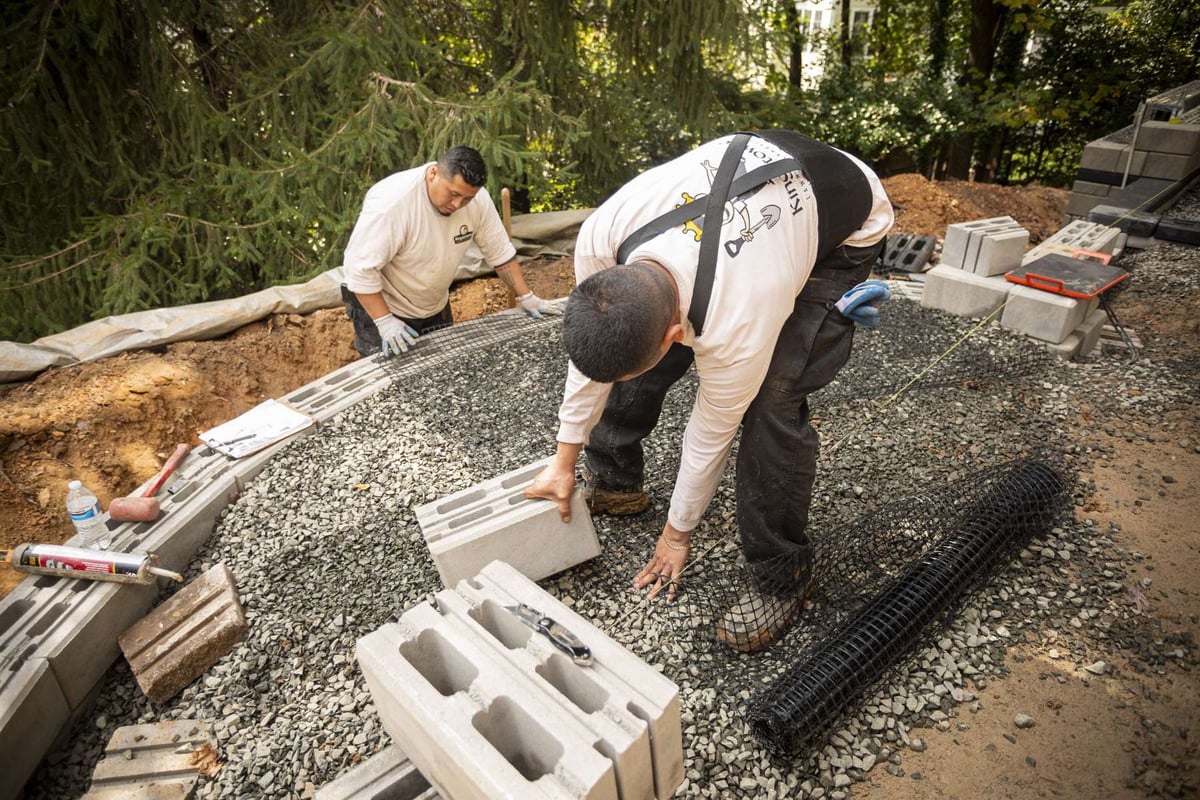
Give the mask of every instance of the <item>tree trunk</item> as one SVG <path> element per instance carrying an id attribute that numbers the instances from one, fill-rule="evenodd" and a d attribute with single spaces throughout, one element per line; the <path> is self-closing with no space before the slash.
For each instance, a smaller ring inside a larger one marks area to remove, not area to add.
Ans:
<path id="1" fill-rule="evenodd" d="M 842 0 L 840 12 L 841 20 L 839 36 L 841 61 L 844 67 L 849 68 L 852 61 L 851 30 L 851 13 L 850 0 Z"/>
<path id="2" fill-rule="evenodd" d="M 792 94 L 798 94 L 802 88 L 803 48 L 805 41 L 805 32 L 802 28 L 798 10 L 794 0 L 780 0 L 783 9 L 789 45 L 788 82 Z"/>
<path id="3" fill-rule="evenodd" d="M 978 99 L 990 82 L 995 53 L 1005 15 L 1005 7 L 995 0 L 972 0 L 972 16 L 967 59 L 959 84 L 967 88 L 972 99 Z M 970 178 L 971 160 L 975 145 L 975 130 L 968 130 L 947 144 L 943 151 L 943 177 L 966 179 Z"/>

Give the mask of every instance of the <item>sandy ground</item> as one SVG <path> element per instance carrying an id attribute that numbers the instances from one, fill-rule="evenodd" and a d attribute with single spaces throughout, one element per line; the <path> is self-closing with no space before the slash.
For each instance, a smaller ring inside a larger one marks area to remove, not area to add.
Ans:
<path id="1" fill-rule="evenodd" d="M 354 359 L 350 326 L 341 309 L 328 309 L 304 316 L 280 315 L 246 327 L 221 340 L 183 343 L 48 372 L 29 382 L 0 388 L 0 549 L 24 541 L 62 542 L 73 533 L 63 505 L 67 480 L 81 477 L 104 503 L 133 490 L 154 474 L 178 442 L 198 443 L 196 434 L 243 412 L 267 397 L 277 397 Z M 1070 632 L 1046 631 L 1039 641 L 1025 641 L 1009 655 L 1010 676 L 979 691 L 978 712 L 960 708 L 948 732 L 928 731 L 926 753 L 904 751 L 903 778 L 875 769 L 854 796 L 906 798 L 983 798 L 1188 796 L 1181 782 L 1200 785 L 1197 748 L 1200 684 L 1193 675 L 1136 664 L 1136 653 L 1105 654 L 1112 670 L 1101 677 L 1084 671 L 1094 655 L 1074 650 Z M 1100 526 L 1117 525 L 1119 546 L 1145 555 L 1138 577 L 1152 577 L 1148 623 L 1168 632 L 1200 631 L 1200 454 L 1200 423 L 1194 410 L 1162 423 L 1171 429 L 1151 443 L 1110 436 L 1113 454 L 1096 469 L 1097 504 L 1086 511 Z M 950 223 L 1008 214 L 1031 230 L 1034 243 L 1060 228 L 1067 193 L 1040 187 L 1010 188 L 954 182 L 932 183 L 912 174 L 884 181 L 899 213 L 896 231 L 941 236 Z M 456 286 L 451 297 L 456 320 L 463 321 L 507 307 L 507 294 L 496 279 L 479 279 Z M 538 259 L 523 267 L 533 289 L 544 297 L 564 296 L 574 284 L 570 259 Z M 1168 321 L 1172 336 L 1197 346 L 1195 305 Z M 0 597 L 23 577 L 8 570 L 0 574 Z M 1146 317 L 1122 313 L 1132 328 L 1157 324 L 1145 309 Z M 1035 727 L 1019 731 L 1012 720 L 1019 712 L 1035 717 Z M 1164 485 L 1161 475 L 1168 472 L 1177 482 Z M 1101 425 L 1099 416 L 1081 424 Z"/>

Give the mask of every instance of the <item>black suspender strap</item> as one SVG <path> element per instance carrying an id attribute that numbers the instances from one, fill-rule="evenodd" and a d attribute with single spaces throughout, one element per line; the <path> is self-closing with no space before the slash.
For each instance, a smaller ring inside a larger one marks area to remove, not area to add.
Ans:
<path id="1" fill-rule="evenodd" d="M 704 214 L 704 227 L 709 229 L 709 235 L 701 234 L 697 272 L 688 316 L 697 337 L 702 334 L 715 278 L 715 270 L 725 206 L 728 199 L 733 177 L 750 136 L 746 133 L 737 133 L 726 148 L 706 200 Z"/>

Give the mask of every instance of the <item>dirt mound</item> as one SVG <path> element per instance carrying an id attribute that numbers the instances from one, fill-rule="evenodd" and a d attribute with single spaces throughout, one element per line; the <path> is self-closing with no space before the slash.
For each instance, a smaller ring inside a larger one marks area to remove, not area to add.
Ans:
<path id="1" fill-rule="evenodd" d="M 67 481 L 78 478 L 95 491 L 105 508 L 112 498 L 128 494 L 153 475 L 179 442 L 198 444 L 197 435 L 271 397 L 279 397 L 355 359 L 351 327 L 342 309 L 326 309 L 307 315 L 278 315 L 247 326 L 220 340 L 180 343 L 153 350 L 139 351 L 47 372 L 28 383 L 0 388 L 0 478 L 8 487 L 0 496 L 0 549 L 25 541 L 62 542 L 74 533 L 63 508 Z M 1030 229 L 1035 241 L 1049 235 L 1061 226 L 1067 193 L 1040 187 L 1000 187 L 958 182 L 931 182 L 918 175 L 899 175 L 883 181 L 897 209 L 896 231 L 941 236 L 949 223 L 1008 214 Z M 509 293 L 496 278 L 483 278 L 462 283 L 453 288 L 451 301 L 456 321 L 463 321 L 509 308 Z M 532 288 L 542 297 L 564 297 L 574 285 L 571 259 L 539 258 L 522 267 Z M 20 573 L 0 571 L 0 597 L 19 582 Z"/>

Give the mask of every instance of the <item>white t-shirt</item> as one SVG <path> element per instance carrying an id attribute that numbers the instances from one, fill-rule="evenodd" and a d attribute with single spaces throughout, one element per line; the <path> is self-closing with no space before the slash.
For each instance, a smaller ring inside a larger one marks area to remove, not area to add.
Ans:
<path id="1" fill-rule="evenodd" d="M 764 380 L 781 329 L 815 264 L 817 243 L 817 208 L 808 179 L 794 171 L 726 203 L 712 293 L 701 338 L 697 338 L 687 319 L 699 256 L 699 230 L 691 223 L 668 230 L 633 250 L 627 261 L 651 260 L 665 267 L 675 279 L 680 295 L 680 315 L 685 328 L 684 344 L 693 348 L 700 385 L 684 435 L 679 469 L 668 518 L 671 525 L 682 532 L 694 528 L 714 495 L 733 439 L 743 415 Z M 633 231 L 676 206 L 705 198 L 730 137 L 724 137 L 637 176 L 608 199 L 582 224 L 575 250 L 576 283 L 615 264 L 619 245 Z M 559 419 L 558 441 L 582 444 L 600 417 L 612 385 L 590 381 L 570 363 Z M 853 159 L 867 177 L 874 197 L 870 217 L 843 244 L 862 247 L 880 242 L 895 222 L 892 207 L 877 176 L 859 160 Z M 755 136 L 741 156 L 745 171 L 789 156 L 765 140 Z"/>
<path id="2" fill-rule="evenodd" d="M 355 293 L 370 294 L 381 292 L 391 312 L 411 320 L 429 317 L 441 312 L 447 303 L 449 290 L 458 266 L 471 241 L 475 241 L 488 264 L 496 268 L 509 262 L 517 255 L 487 191 L 481 188 L 472 201 L 448 216 L 441 215 L 428 198 L 424 175 L 432 163 L 394 174 L 373 185 L 367 194 L 344 254 L 344 270 L 347 287 Z"/>

